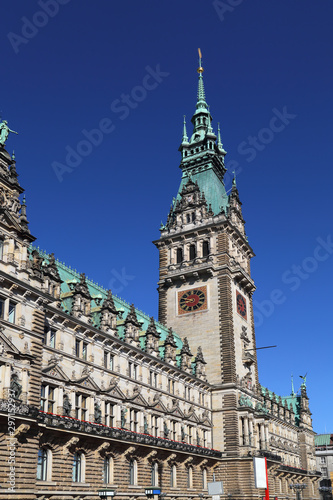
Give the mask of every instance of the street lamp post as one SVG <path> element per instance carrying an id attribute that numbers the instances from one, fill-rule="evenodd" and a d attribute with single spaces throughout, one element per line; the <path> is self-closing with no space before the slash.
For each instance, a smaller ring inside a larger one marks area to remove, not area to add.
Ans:
<path id="1" fill-rule="evenodd" d="M 296 496 L 297 500 L 301 500 L 301 491 L 305 489 L 307 486 L 306 484 L 300 483 L 292 483 L 289 485 L 291 489 L 292 489 L 296 492 Z"/>
<path id="2" fill-rule="evenodd" d="M 319 490 L 320 493 L 322 493 L 323 499 L 324 500 L 328 497 L 331 498 L 332 491 L 332 487 L 324 486 L 319 486 L 318 490 Z M 330 495 L 330 496 L 328 495 L 329 493 Z"/>

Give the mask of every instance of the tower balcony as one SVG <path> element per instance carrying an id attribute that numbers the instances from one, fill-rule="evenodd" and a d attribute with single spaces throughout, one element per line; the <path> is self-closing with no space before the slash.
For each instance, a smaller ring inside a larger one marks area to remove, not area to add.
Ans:
<path id="1" fill-rule="evenodd" d="M 184 261 L 178 264 L 172 264 L 168 266 L 167 277 L 164 281 L 166 284 L 170 283 L 177 281 L 185 281 L 191 278 L 197 279 L 204 276 L 213 276 L 214 266 L 212 257 L 203 257 L 188 261 Z"/>

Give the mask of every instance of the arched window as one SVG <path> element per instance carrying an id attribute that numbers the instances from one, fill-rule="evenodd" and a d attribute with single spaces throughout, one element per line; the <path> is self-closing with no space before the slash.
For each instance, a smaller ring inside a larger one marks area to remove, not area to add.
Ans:
<path id="1" fill-rule="evenodd" d="M 173 488 L 177 486 L 177 472 L 176 465 L 172 465 L 170 471 L 170 487 L 174 487 Z"/>
<path id="2" fill-rule="evenodd" d="M 193 488 L 193 467 L 191 466 L 188 467 L 187 480 L 187 488 Z"/>
<path id="3" fill-rule="evenodd" d="M 207 470 L 208 469 L 204 468 L 202 470 L 202 487 L 203 489 L 207 489 Z"/>
<path id="4" fill-rule="evenodd" d="M 106 457 L 104 458 L 103 467 L 103 482 L 106 484 L 112 484 L 113 482 L 113 458 L 111 457 Z"/>
<path id="5" fill-rule="evenodd" d="M 73 463 L 72 478 L 73 482 L 76 482 L 81 483 L 85 482 L 85 458 L 83 453 L 79 453 L 75 452 L 73 458 Z"/>
<path id="6" fill-rule="evenodd" d="M 204 241 L 203 244 L 202 248 L 203 256 L 204 257 L 208 256 L 210 252 L 209 246 L 209 242 L 208 241 Z"/>
<path id="7" fill-rule="evenodd" d="M 52 457 L 51 450 L 43 448 L 40 448 L 38 452 L 37 467 L 37 480 L 46 481 L 51 479 L 51 467 Z"/>
<path id="8" fill-rule="evenodd" d="M 178 264 L 182 263 L 183 259 L 183 253 L 182 248 L 177 248 L 176 256 L 177 264 Z"/>
<path id="9" fill-rule="evenodd" d="M 196 257 L 196 248 L 194 244 L 191 244 L 189 248 L 189 256 L 190 260 L 194 260 Z"/>
<path id="10" fill-rule="evenodd" d="M 131 459 L 129 463 L 129 484 L 132 485 L 136 485 L 137 483 L 137 461 L 133 459 Z"/>
<path id="11" fill-rule="evenodd" d="M 151 473 L 151 485 L 154 486 L 158 486 L 159 482 L 158 471 L 158 463 L 156 462 L 152 464 Z"/>

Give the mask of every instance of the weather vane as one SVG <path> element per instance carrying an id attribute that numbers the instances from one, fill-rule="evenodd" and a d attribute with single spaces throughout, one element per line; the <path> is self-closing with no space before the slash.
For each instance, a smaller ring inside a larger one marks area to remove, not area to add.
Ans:
<path id="1" fill-rule="evenodd" d="M 202 66 L 202 55 L 201 50 L 202 49 L 198 48 L 199 60 L 199 67 L 197 71 L 199 72 L 197 73 L 203 73 L 204 70 Z"/>

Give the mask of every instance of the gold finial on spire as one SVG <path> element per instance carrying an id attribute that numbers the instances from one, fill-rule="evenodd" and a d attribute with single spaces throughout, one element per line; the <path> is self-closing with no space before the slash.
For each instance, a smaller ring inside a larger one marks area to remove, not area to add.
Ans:
<path id="1" fill-rule="evenodd" d="M 199 69 L 198 67 L 197 72 L 201 74 L 201 72 L 202 74 L 204 70 L 201 64 L 202 56 L 201 50 L 202 49 L 198 48 L 199 60 Z"/>

